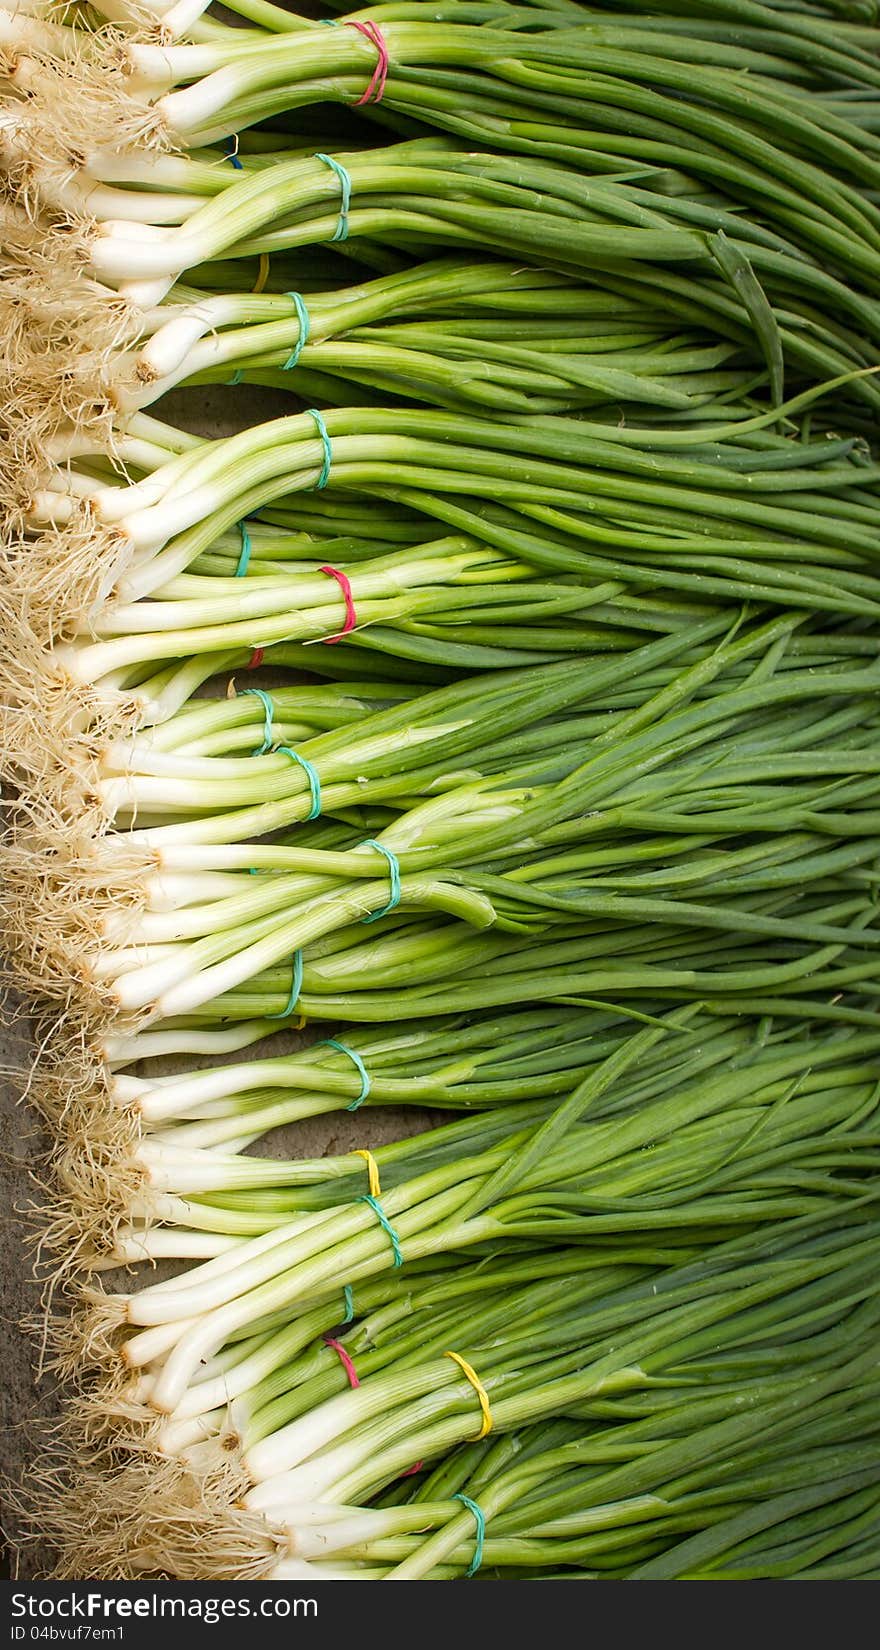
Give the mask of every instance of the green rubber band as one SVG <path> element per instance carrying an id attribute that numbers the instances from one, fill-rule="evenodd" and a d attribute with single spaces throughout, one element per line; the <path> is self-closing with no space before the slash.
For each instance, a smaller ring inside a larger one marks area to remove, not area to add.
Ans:
<path id="1" fill-rule="evenodd" d="M 229 386 L 236 386 L 242 382 L 244 374 L 242 369 L 236 369 L 233 374 L 227 382 Z"/>
<path id="2" fill-rule="evenodd" d="M 339 220 L 335 231 L 331 239 L 334 243 L 348 239 L 349 231 L 348 215 L 350 207 L 352 187 L 351 177 L 346 168 L 332 157 L 322 153 L 317 153 L 315 158 L 330 168 L 338 178 L 341 190 L 341 200 Z"/>
<path id="3" fill-rule="evenodd" d="M 256 756 L 267 753 L 273 746 L 273 727 L 274 707 L 271 697 L 265 690 L 254 687 L 250 687 L 239 691 L 238 696 L 250 695 L 258 697 L 263 704 L 264 712 L 264 731 L 262 744 L 251 753 Z"/>
<path id="4" fill-rule="evenodd" d="M 369 1096 L 371 1089 L 371 1080 L 361 1056 L 357 1052 L 341 1041 L 336 1039 L 324 1039 L 324 1045 L 335 1049 L 345 1054 L 354 1064 L 361 1078 L 361 1092 L 355 1100 L 347 1106 L 345 1110 L 352 1111 L 358 1109 Z"/>
<path id="5" fill-rule="evenodd" d="M 241 538 L 241 546 L 239 558 L 234 577 L 244 577 L 247 573 L 252 550 L 251 538 L 245 521 L 241 521 L 238 525 Z"/>
<path id="6" fill-rule="evenodd" d="M 343 1327 L 349 1324 L 354 1320 L 355 1314 L 353 1292 L 353 1287 L 346 1284 L 343 1288 L 343 1294 L 346 1310 L 346 1314 L 342 1321 Z"/>
<path id="7" fill-rule="evenodd" d="M 356 1201 L 362 1201 L 370 1206 L 390 1240 L 394 1254 L 393 1264 L 396 1269 L 403 1265 L 403 1255 L 398 1236 L 376 1197 L 366 1193 Z"/>
<path id="8" fill-rule="evenodd" d="M 308 341 L 310 333 L 310 317 L 304 300 L 298 292 L 291 291 L 286 294 L 294 303 L 299 324 L 299 335 L 296 345 L 283 365 L 282 370 L 288 371 L 296 367 L 303 349 Z"/>
<path id="9" fill-rule="evenodd" d="M 399 861 L 393 851 L 374 839 L 366 839 L 358 846 L 365 847 L 372 847 L 381 853 L 387 860 L 390 872 L 390 895 L 388 903 L 380 910 L 369 914 L 363 919 L 364 923 L 371 923 L 387 915 L 399 905 L 401 898 L 401 886 Z"/>
<path id="10" fill-rule="evenodd" d="M 482 1564 L 485 1536 L 486 1518 L 479 1504 L 462 1492 L 457 1492 L 450 1498 L 458 1500 L 470 1511 L 474 1518 L 476 1525 L 476 1534 L 474 1554 L 470 1565 L 466 1573 L 466 1578 L 473 1577 Z"/>
<path id="11" fill-rule="evenodd" d="M 329 436 L 323 416 L 319 410 L 310 408 L 305 410 L 307 415 L 314 419 L 323 447 L 323 462 L 318 481 L 315 485 L 315 490 L 320 490 L 326 487 L 329 479 L 332 456 L 332 450 Z"/>
<path id="12" fill-rule="evenodd" d="M 291 987 L 288 1002 L 281 1012 L 264 1015 L 265 1018 L 274 1019 L 283 1019 L 289 1017 L 295 1010 L 301 993 L 303 976 L 303 957 L 301 949 L 293 953 L 293 971 Z"/>
<path id="13" fill-rule="evenodd" d="M 275 748 L 278 753 L 284 754 L 305 771 L 311 792 L 311 808 L 306 817 L 307 822 L 320 817 L 321 813 L 321 793 L 320 780 L 316 770 L 310 762 L 290 747 L 280 745 Z"/>

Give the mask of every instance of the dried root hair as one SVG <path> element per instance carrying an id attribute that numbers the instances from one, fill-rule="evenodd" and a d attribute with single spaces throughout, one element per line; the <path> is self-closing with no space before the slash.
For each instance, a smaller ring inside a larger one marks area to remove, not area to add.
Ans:
<path id="1" fill-rule="evenodd" d="M 142 876 L 145 860 L 141 854 L 136 872 L 112 861 L 102 865 L 92 847 L 92 861 L 75 853 L 76 826 L 72 824 L 54 854 L 45 839 L 30 848 L 20 836 L 0 850 L 5 882 L 2 894 L 2 942 L 7 955 L 9 972 L 19 990 L 38 1004 L 48 999 L 88 1022 L 95 1033 L 123 1034 L 139 1027 L 140 1018 L 121 1015 L 112 988 L 97 977 L 91 961 L 105 943 L 105 918 L 129 911 L 133 927 L 144 904 Z M 124 932 L 113 944 L 125 944 Z"/>
<path id="2" fill-rule="evenodd" d="M 268 1577 L 288 1549 L 285 1537 L 273 1531 L 261 1515 L 245 1511 L 239 1504 L 249 1485 L 233 1439 L 222 1436 L 188 1451 L 187 1462 L 162 1456 L 148 1448 L 108 1446 L 83 1464 L 74 1436 L 30 1473 L 27 1495 L 19 1498 L 18 1510 L 27 1536 L 49 1542 L 58 1555 L 51 1572 L 54 1579 L 69 1580 L 89 1576 L 97 1581 L 159 1579 L 190 1580 L 254 1580 Z"/>
<path id="3" fill-rule="evenodd" d="M 122 1105 L 109 1093 L 107 1068 L 93 1050 L 68 1052 L 62 1037 L 60 1050 L 51 1038 L 27 1078 L 25 1090 L 30 1105 L 49 1126 L 52 1141 L 32 1171 L 35 1194 L 31 1212 L 37 1224 L 32 1235 L 36 1277 L 46 1286 L 47 1300 L 67 1278 L 101 1265 L 113 1252 L 119 1227 L 131 1221 L 133 1201 L 147 1190 L 147 1174 L 135 1155 L 143 1132 L 137 1108 Z"/>
<path id="4" fill-rule="evenodd" d="M 101 150 L 117 155 L 126 151 L 164 153 L 171 147 L 161 116 L 137 86 L 130 48 L 133 36 L 110 25 L 97 30 L 69 30 L 64 56 L 47 46 L 22 49 L 8 44 L 0 50 L 0 72 L 17 96 L 4 121 L 0 164 L 12 199 L 34 202 L 56 199 L 58 188 L 88 168 L 99 178 Z"/>
<path id="5" fill-rule="evenodd" d="M 128 567 L 133 552 L 129 540 L 115 527 L 97 522 L 86 501 L 75 500 L 68 523 L 51 525 L 24 534 L 9 532 L 0 553 L 0 632 L 5 680 L 0 676 L 0 697 L 5 702 L 26 702 L 37 670 L 42 681 L 53 673 L 64 676 L 58 660 L 47 659 L 47 650 L 80 634 L 89 633 L 97 614 L 111 599 L 117 580 Z"/>
<path id="6" fill-rule="evenodd" d="M 69 1275 L 45 1292 L 42 1309 L 27 1325 L 37 1348 L 39 1373 L 50 1372 L 76 1392 L 93 1391 L 98 1381 L 121 1393 L 131 1386 L 132 1372 L 122 1357 L 127 1327 L 126 1295 L 112 1293 L 78 1276 Z"/>
<path id="7" fill-rule="evenodd" d="M 138 694 L 110 694 L 70 680 L 58 655 L 38 643 L 26 619 L 10 606 L 4 647 L 0 649 L 0 774 L 7 783 L 9 840 L 23 857 L 22 869 L 28 873 L 34 853 L 50 854 L 53 866 L 88 877 L 118 878 L 121 894 L 145 860 L 142 852 L 126 852 L 122 837 L 115 839 L 113 860 L 102 844 L 113 823 L 112 810 L 100 791 L 108 748 L 133 737 L 143 721 L 143 702 Z M 3 621 L 4 596 L 0 592 L 0 625 Z"/>
<path id="8" fill-rule="evenodd" d="M 4 500 L 16 502 L 19 524 L 24 520 L 28 500 L 51 465 L 52 444 L 60 435 L 88 436 L 91 442 L 115 456 L 115 403 L 104 387 L 141 331 L 138 315 L 126 299 L 88 278 L 82 271 L 79 245 L 73 237 L 50 225 L 34 259 L 24 264 L 9 253 L 0 262 L 0 476 Z M 59 260 L 51 260 L 52 247 L 61 253 Z"/>

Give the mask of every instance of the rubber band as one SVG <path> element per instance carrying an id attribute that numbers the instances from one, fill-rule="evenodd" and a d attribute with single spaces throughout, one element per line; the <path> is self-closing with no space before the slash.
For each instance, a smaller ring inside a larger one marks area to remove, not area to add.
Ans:
<path id="1" fill-rule="evenodd" d="M 457 1492 L 450 1498 L 458 1500 L 471 1512 L 476 1524 L 476 1533 L 474 1553 L 469 1567 L 466 1573 L 468 1579 L 474 1576 L 482 1564 L 485 1536 L 486 1521 L 485 1516 L 479 1504 L 462 1492 Z"/>
<path id="2" fill-rule="evenodd" d="M 226 157 L 235 170 L 243 170 L 243 164 L 239 158 L 238 153 L 238 144 L 239 140 L 237 135 L 230 135 L 224 141 L 224 149 Z"/>
<path id="3" fill-rule="evenodd" d="M 493 1427 L 493 1419 L 488 1395 L 486 1390 L 472 1366 L 459 1354 L 454 1351 L 444 1351 L 443 1356 L 450 1358 L 459 1366 L 476 1393 L 479 1400 L 482 1416 L 481 1428 L 474 1441 L 481 1439 L 489 1434 Z"/>
<path id="4" fill-rule="evenodd" d="M 279 753 L 283 753 L 304 770 L 308 780 L 311 796 L 311 806 L 306 818 L 307 823 L 321 816 L 321 788 L 318 773 L 311 763 L 290 747 L 280 745 L 275 748 Z"/>
<path id="5" fill-rule="evenodd" d="M 252 289 L 253 295 L 259 295 L 265 288 L 268 278 L 270 270 L 270 255 L 266 252 L 262 252 L 259 256 L 259 268 L 257 278 Z"/>
<path id="6" fill-rule="evenodd" d="M 419 1460 L 411 1467 L 399 1475 L 399 1479 L 405 1479 L 410 1477 L 421 1471 L 424 1465 L 424 1461 Z"/>
<path id="7" fill-rule="evenodd" d="M 244 577 L 247 573 L 252 550 L 251 538 L 245 521 L 238 523 L 241 540 L 241 546 L 239 558 L 234 577 Z"/>
<path id="8" fill-rule="evenodd" d="M 326 1346 L 336 1352 L 345 1371 L 352 1389 L 358 1388 L 360 1384 L 353 1362 L 349 1354 L 339 1341 L 326 1334 L 322 1337 Z"/>
<path id="9" fill-rule="evenodd" d="M 355 1315 L 353 1289 L 351 1285 L 345 1285 L 343 1288 L 343 1294 L 346 1310 L 346 1314 L 342 1322 L 343 1326 L 350 1324 L 354 1319 Z"/>
<path id="10" fill-rule="evenodd" d="M 293 954 L 293 970 L 291 986 L 287 1004 L 283 1010 L 279 1012 L 265 1015 L 264 1018 L 275 1019 L 286 1019 L 294 1012 L 302 989 L 303 971 L 303 958 L 302 951 L 298 949 Z"/>
<path id="11" fill-rule="evenodd" d="M 324 1044 L 345 1054 L 354 1064 L 361 1078 L 361 1092 L 354 1101 L 345 1108 L 349 1111 L 353 1111 L 359 1108 L 369 1096 L 371 1089 L 371 1081 L 365 1065 L 360 1055 L 346 1044 L 336 1039 L 325 1039 Z"/>
<path id="12" fill-rule="evenodd" d="M 323 416 L 318 409 L 305 409 L 307 415 L 314 419 L 323 447 L 323 462 L 318 481 L 315 485 L 315 490 L 320 490 L 326 487 L 329 479 L 332 456 L 332 450 L 329 436 Z"/>
<path id="13" fill-rule="evenodd" d="M 388 903 L 380 910 L 369 914 L 363 919 L 364 923 L 371 923 L 389 914 L 399 905 L 401 898 L 401 885 L 399 861 L 393 851 L 374 839 L 366 839 L 358 846 L 363 847 L 372 847 L 381 853 L 387 860 L 390 872 L 390 895 Z"/>
<path id="14" fill-rule="evenodd" d="M 367 1149 L 355 1149 L 353 1155 L 361 1156 L 366 1162 L 368 1173 L 370 1198 L 378 1198 L 381 1194 L 381 1189 L 378 1165 L 372 1153 Z"/>
<path id="15" fill-rule="evenodd" d="M 264 713 L 263 743 L 251 753 L 256 756 L 263 755 L 271 749 L 273 744 L 273 726 L 274 708 L 272 698 L 265 690 L 255 687 L 250 687 L 239 691 L 238 696 L 245 696 L 249 695 L 258 697 L 263 705 Z"/>
<path id="16" fill-rule="evenodd" d="M 227 381 L 228 386 L 238 386 L 243 380 L 244 374 L 242 369 L 236 369 Z"/>
<path id="17" fill-rule="evenodd" d="M 294 303 L 299 325 L 299 335 L 295 346 L 283 365 L 282 370 L 287 371 L 292 370 L 298 363 L 301 353 L 308 341 L 310 333 L 310 316 L 304 300 L 298 292 L 291 291 L 286 294 Z"/>
<path id="18" fill-rule="evenodd" d="M 265 649 L 260 647 L 254 649 L 250 659 L 245 667 L 247 671 L 259 669 L 264 659 Z"/>
<path id="19" fill-rule="evenodd" d="M 362 96 L 356 100 L 354 107 L 363 106 L 372 102 L 379 103 L 384 94 L 389 64 L 388 51 L 382 35 L 377 25 L 371 21 L 346 21 L 345 25 L 356 29 L 374 45 L 378 54 L 378 60 L 368 87 Z"/>
<path id="20" fill-rule="evenodd" d="M 396 1269 L 402 1267 L 404 1260 L 399 1238 L 376 1197 L 372 1194 L 362 1196 L 358 1200 L 366 1203 L 370 1206 L 390 1240 L 393 1251 L 393 1264 Z"/>
<path id="21" fill-rule="evenodd" d="M 339 219 L 331 241 L 338 242 L 347 239 L 349 234 L 348 214 L 350 209 L 352 186 L 351 178 L 346 168 L 332 157 L 323 153 L 317 153 L 314 158 L 331 168 L 339 181 L 341 190 L 341 199 Z"/>
<path id="22" fill-rule="evenodd" d="M 319 568 L 320 572 L 336 580 L 342 593 L 345 604 L 345 620 L 342 629 L 336 634 L 321 639 L 324 645 L 333 645 L 339 642 L 357 626 L 357 618 L 351 584 L 349 579 L 345 573 L 329 564 L 325 564 Z"/>

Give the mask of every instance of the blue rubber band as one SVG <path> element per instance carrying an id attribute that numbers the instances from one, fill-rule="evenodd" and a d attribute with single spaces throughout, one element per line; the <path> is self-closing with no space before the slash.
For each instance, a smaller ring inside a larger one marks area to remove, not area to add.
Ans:
<path id="1" fill-rule="evenodd" d="M 250 695 L 258 697 L 262 703 L 264 710 L 264 728 L 262 744 L 251 753 L 256 756 L 264 754 L 273 747 L 273 726 L 274 708 L 271 696 L 264 690 L 253 686 L 239 691 L 238 696 Z"/>
<path id="2" fill-rule="evenodd" d="M 305 771 L 309 784 L 311 796 L 311 808 L 305 819 L 311 821 L 321 816 L 321 792 L 320 781 L 317 771 L 311 763 L 290 747 L 280 745 L 275 748 L 277 752 L 284 754 Z"/>
<path id="3" fill-rule="evenodd" d="M 474 1554 L 470 1565 L 466 1573 L 467 1578 L 472 1578 L 481 1566 L 483 1555 L 486 1522 L 484 1514 L 478 1503 L 462 1492 L 457 1492 L 450 1498 L 458 1500 L 471 1512 L 476 1524 L 476 1533 Z"/>
<path id="4" fill-rule="evenodd" d="M 348 215 L 350 207 L 352 186 L 351 178 L 346 168 L 332 157 L 319 152 L 314 158 L 330 167 L 339 180 L 341 191 L 341 200 L 339 220 L 335 231 L 331 239 L 334 243 L 348 239 L 349 231 Z"/>
<path id="5" fill-rule="evenodd" d="M 346 1310 L 346 1314 L 342 1321 L 343 1327 L 349 1324 L 354 1320 L 355 1314 L 353 1295 L 353 1287 L 346 1284 L 343 1288 L 343 1294 Z"/>
<path id="6" fill-rule="evenodd" d="M 304 300 L 298 292 L 291 291 L 286 294 L 294 303 L 299 324 L 299 335 L 296 345 L 283 365 L 282 370 L 287 371 L 296 367 L 303 349 L 308 341 L 310 333 L 310 316 Z"/>
<path id="7" fill-rule="evenodd" d="M 329 436 L 323 416 L 319 410 L 310 408 L 305 410 L 307 415 L 314 419 L 323 447 L 323 461 L 319 478 L 315 485 L 315 490 L 320 490 L 326 487 L 329 479 L 332 457 L 332 450 Z"/>
<path id="8" fill-rule="evenodd" d="M 236 136 L 229 136 L 224 141 L 224 148 L 227 158 L 235 169 L 239 170 L 243 170 L 243 165 L 238 156 L 238 141 Z"/>
<path id="9" fill-rule="evenodd" d="M 242 382 L 244 375 L 242 369 L 236 369 L 230 378 L 227 382 L 229 386 L 236 386 Z"/>
<path id="10" fill-rule="evenodd" d="M 396 855 L 384 845 L 372 839 L 367 839 L 358 846 L 365 847 L 372 847 L 381 853 L 387 860 L 390 872 L 390 897 L 388 903 L 380 910 L 369 914 L 362 920 L 366 923 L 371 923 L 389 914 L 399 905 L 401 898 L 401 887 L 399 862 Z"/>
<path id="11" fill-rule="evenodd" d="M 396 1269 L 403 1265 L 403 1255 L 398 1236 L 376 1197 L 366 1193 L 357 1200 L 367 1203 L 373 1211 L 390 1240 L 394 1254 L 393 1264 Z"/>
<path id="12" fill-rule="evenodd" d="M 301 949 L 293 952 L 293 971 L 291 987 L 288 1002 L 284 1009 L 278 1013 L 266 1014 L 265 1018 L 276 1019 L 283 1019 L 289 1017 L 295 1010 L 301 993 L 303 976 L 303 957 Z"/>
<path id="13" fill-rule="evenodd" d="M 238 523 L 241 540 L 241 546 L 239 558 L 234 577 L 243 577 L 247 574 L 252 548 L 251 538 L 245 520 Z"/>
<path id="14" fill-rule="evenodd" d="M 341 1041 L 336 1039 L 325 1039 L 324 1044 L 345 1054 L 354 1064 L 361 1078 L 361 1092 L 355 1100 L 347 1106 L 345 1110 L 352 1111 L 358 1109 L 369 1096 L 371 1089 L 371 1080 L 361 1056 L 357 1052 Z"/>

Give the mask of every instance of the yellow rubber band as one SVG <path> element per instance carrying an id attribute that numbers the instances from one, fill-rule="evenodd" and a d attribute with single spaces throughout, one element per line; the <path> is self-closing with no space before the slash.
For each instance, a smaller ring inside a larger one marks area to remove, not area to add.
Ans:
<path id="1" fill-rule="evenodd" d="M 252 289 L 254 295 L 260 294 L 263 290 L 268 279 L 270 268 L 270 262 L 269 255 L 264 252 L 260 254 L 259 263 L 259 270 L 257 279 Z"/>
<path id="2" fill-rule="evenodd" d="M 366 1161 L 369 1177 L 369 1195 L 377 1199 L 381 1194 L 380 1180 L 378 1166 L 372 1153 L 366 1149 L 356 1149 L 353 1154 L 361 1157 Z"/>
<path id="3" fill-rule="evenodd" d="M 493 1419 L 488 1395 L 486 1390 L 472 1366 L 459 1354 L 454 1351 L 446 1351 L 443 1355 L 453 1360 L 460 1368 L 476 1392 L 480 1404 L 482 1415 L 482 1421 L 481 1428 L 474 1441 L 481 1439 L 489 1434 L 493 1427 Z"/>

